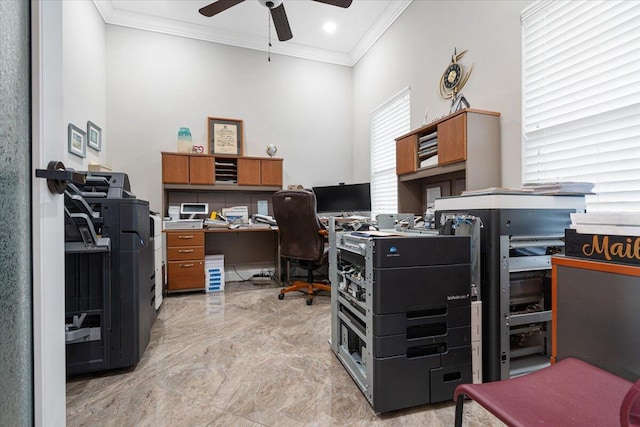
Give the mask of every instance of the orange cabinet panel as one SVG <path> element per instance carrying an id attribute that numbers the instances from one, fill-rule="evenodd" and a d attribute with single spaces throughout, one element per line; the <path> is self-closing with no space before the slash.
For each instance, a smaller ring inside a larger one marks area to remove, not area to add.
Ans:
<path id="1" fill-rule="evenodd" d="M 204 257 L 205 253 L 204 242 L 204 232 L 196 230 L 185 230 L 181 231 L 166 232 L 167 249 L 168 278 L 167 287 L 168 291 L 175 291 L 204 288 L 205 281 L 204 274 Z"/>
<path id="2" fill-rule="evenodd" d="M 197 259 L 204 259 L 204 246 L 192 247 L 185 246 L 183 247 L 171 247 L 167 248 L 167 259 L 171 261 L 179 261 Z"/>
<path id="3" fill-rule="evenodd" d="M 215 184 L 215 174 L 214 157 L 210 156 L 189 156 L 189 182 L 192 184 Z"/>
<path id="4" fill-rule="evenodd" d="M 167 154 L 162 154 L 162 177 L 163 183 L 179 184 L 184 183 L 189 183 L 189 155 Z"/>
<path id="5" fill-rule="evenodd" d="M 282 186 L 283 182 L 283 172 L 282 159 L 262 159 L 261 162 L 261 180 L 260 184 L 268 186 Z"/>
<path id="6" fill-rule="evenodd" d="M 238 158 L 238 185 L 260 185 L 261 165 L 261 159 L 254 159 Z"/>
<path id="7" fill-rule="evenodd" d="M 196 230 L 190 231 L 185 231 L 176 232 L 178 231 L 167 232 L 167 248 L 178 246 L 204 246 L 204 232 Z"/>
<path id="8" fill-rule="evenodd" d="M 442 165 L 466 160 L 466 151 L 467 141 L 466 128 L 467 130 L 466 121 L 467 117 L 466 114 L 462 114 L 442 122 L 438 124 L 438 164 Z"/>
<path id="9" fill-rule="evenodd" d="M 204 261 L 200 260 L 187 260 L 183 261 L 168 261 L 168 291 L 196 289 L 204 289 L 205 282 L 204 269 Z"/>
<path id="10" fill-rule="evenodd" d="M 417 135 L 414 134 L 396 141 L 396 171 L 397 175 L 400 175 L 408 173 L 415 172 L 417 167 Z"/>

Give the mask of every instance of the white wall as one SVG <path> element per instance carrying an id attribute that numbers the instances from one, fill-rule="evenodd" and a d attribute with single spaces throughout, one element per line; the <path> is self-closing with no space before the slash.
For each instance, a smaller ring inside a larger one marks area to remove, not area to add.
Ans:
<path id="1" fill-rule="evenodd" d="M 531 1 L 433 1 L 415 0 L 353 69 L 273 54 L 272 61 L 267 63 L 267 53 L 104 24 L 91 2 L 64 2 L 64 120 L 84 129 L 88 119 L 103 127 L 103 150 L 100 154 L 88 148 L 85 160 L 69 154 L 63 159 L 69 166 L 84 170 L 89 161 L 106 163 L 129 174 L 134 194 L 150 201 L 152 210 L 161 208 L 161 151 L 177 151 L 177 129 L 185 126 L 191 129 L 194 143 L 206 145 L 206 120 L 208 116 L 244 119 L 245 127 L 245 155 L 263 156 L 265 144 L 274 143 L 280 148 L 276 156 L 284 159 L 284 184 L 325 185 L 341 182 L 363 182 L 369 180 L 370 112 L 404 87 L 411 86 L 411 128 L 423 125 L 425 109 L 429 109 L 428 121 L 448 113 L 449 102 L 440 98 L 437 89 L 440 76 L 448 63 L 454 47 L 468 50 L 462 64 L 474 63 L 474 70 L 463 92 L 474 108 L 501 112 L 503 186 L 520 186 L 521 164 L 520 13 Z"/>
<path id="2" fill-rule="evenodd" d="M 91 121 L 102 129 L 102 148 L 100 152 L 90 148 L 86 148 L 86 157 L 82 158 L 70 153 L 66 150 L 62 160 L 65 166 L 86 171 L 89 162 L 106 163 L 108 144 L 103 143 L 108 139 L 106 93 L 106 26 L 93 3 L 89 1 L 63 1 L 63 8 L 63 99 L 64 143 L 67 144 L 67 124 L 72 123 L 86 133 L 87 121 Z"/>
<path id="3" fill-rule="evenodd" d="M 265 156 L 266 145 L 272 143 L 278 147 L 277 157 L 284 159 L 284 184 L 325 185 L 352 181 L 351 68 L 277 55 L 267 62 L 267 53 L 116 26 L 107 25 L 107 73 L 109 132 L 109 162 L 115 170 L 122 170 L 128 173 L 133 191 L 138 197 L 149 200 L 153 210 L 161 209 L 161 151 L 177 151 L 177 132 L 180 127 L 190 127 L 194 144 L 207 146 L 207 117 L 244 119 L 245 137 L 244 155 Z"/>
<path id="4" fill-rule="evenodd" d="M 411 89 L 411 128 L 415 129 L 423 125 L 425 111 L 428 107 L 428 122 L 449 113 L 450 102 L 441 98 L 438 93 L 439 80 L 455 49 L 469 49 L 461 61 L 463 65 L 475 65 L 463 92 L 473 108 L 500 112 L 502 137 L 502 185 L 507 186 L 520 186 L 521 180 L 521 50 L 520 13 L 531 1 L 431 1 L 415 0 L 353 69 L 354 90 L 353 101 L 354 153 L 361 153 L 358 161 L 354 161 L 354 181 L 369 180 L 370 112 L 408 85 Z"/>

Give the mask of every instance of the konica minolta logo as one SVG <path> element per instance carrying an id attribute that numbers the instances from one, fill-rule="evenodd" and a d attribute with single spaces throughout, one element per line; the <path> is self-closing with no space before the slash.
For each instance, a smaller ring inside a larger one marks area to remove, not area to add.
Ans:
<path id="1" fill-rule="evenodd" d="M 451 295 L 447 296 L 447 300 L 450 301 L 457 300 L 461 300 L 468 299 L 470 295 L 471 294 L 465 294 L 461 295 Z"/>

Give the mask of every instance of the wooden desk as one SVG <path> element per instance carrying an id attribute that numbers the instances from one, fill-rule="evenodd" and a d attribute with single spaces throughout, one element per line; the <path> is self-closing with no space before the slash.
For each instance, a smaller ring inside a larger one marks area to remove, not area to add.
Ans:
<path id="1" fill-rule="evenodd" d="M 637 328 L 640 322 L 640 267 L 559 256 L 553 256 L 552 261 L 552 362 L 569 357 L 575 357 L 633 382 L 640 377 L 640 335 Z"/>
<path id="2" fill-rule="evenodd" d="M 258 204 L 267 203 L 269 213 L 273 211 L 271 200 L 273 193 L 282 189 L 283 177 L 283 160 L 273 158 L 162 152 L 163 216 L 167 216 L 169 206 L 178 206 L 182 203 L 207 203 L 210 211 L 220 212 L 226 207 L 247 206 L 249 215 L 259 213 Z M 236 229 L 167 230 L 168 292 L 204 290 L 204 255 L 224 254 L 225 271 L 234 271 L 236 266 L 263 266 L 274 264 L 277 278 L 280 278 L 278 232 L 269 228 L 240 228 Z M 182 239 L 168 239 L 171 234 L 187 232 Z"/>
<path id="3" fill-rule="evenodd" d="M 205 290 L 205 280 L 204 267 L 205 255 L 224 254 L 225 271 L 229 271 L 238 266 L 274 264 L 276 278 L 280 278 L 280 260 L 278 236 L 278 229 L 266 228 L 240 228 L 234 229 L 219 228 L 215 229 L 187 230 L 165 230 L 167 241 L 167 258 L 168 270 L 167 293 L 200 290 Z"/>

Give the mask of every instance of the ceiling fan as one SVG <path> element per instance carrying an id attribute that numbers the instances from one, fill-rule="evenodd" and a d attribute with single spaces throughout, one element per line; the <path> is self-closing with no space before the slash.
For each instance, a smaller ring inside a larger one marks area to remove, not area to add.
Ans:
<path id="1" fill-rule="evenodd" d="M 276 32 L 280 41 L 287 41 L 293 37 L 284 7 L 283 0 L 257 0 L 270 10 L 271 15 Z M 207 17 L 211 17 L 232 7 L 244 1 L 245 0 L 219 0 L 199 9 L 199 13 Z M 351 4 L 353 0 L 312 0 L 319 2 L 344 8 L 348 8 Z"/>

